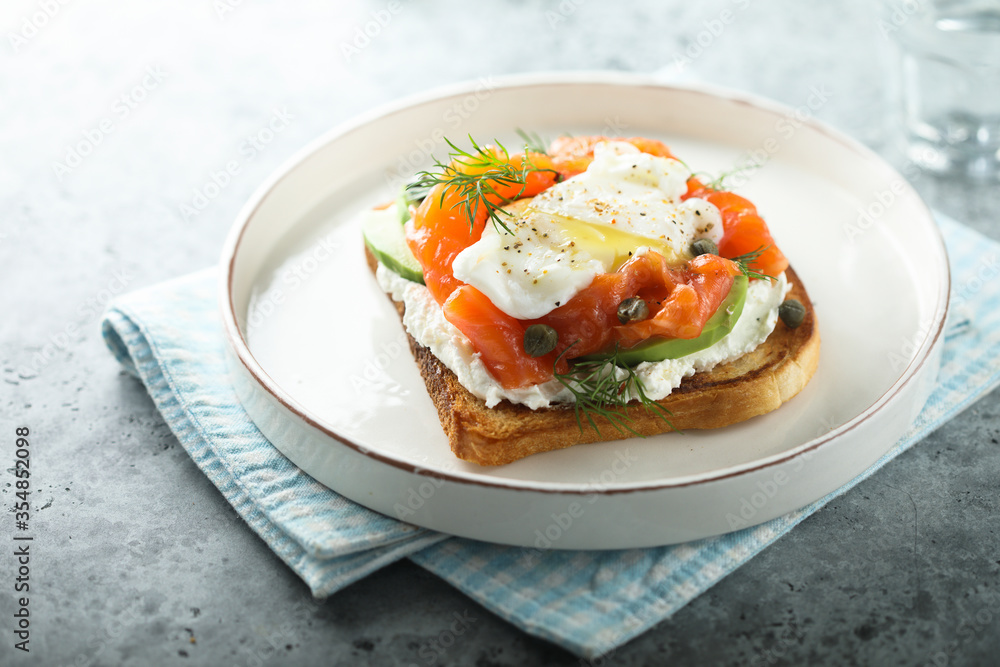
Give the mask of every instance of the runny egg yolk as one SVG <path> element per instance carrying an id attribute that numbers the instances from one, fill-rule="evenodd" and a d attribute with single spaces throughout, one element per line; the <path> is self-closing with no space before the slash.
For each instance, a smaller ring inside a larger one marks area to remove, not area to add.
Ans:
<path id="1" fill-rule="evenodd" d="M 564 230 L 571 246 L 599 261 L 608 272 L 615 271 L 641 248 L 646 247 L 663 255 L 669 263 L 679 265 L 691 258 L 690 252 L 680 252 L 665 238 L 650 238 L 622 229 L 607 225 L 597 224 L 565 216 L 542 213 L 532 211 L 529 220 L 537 223 L 539 218 L 546 217 Z"/>

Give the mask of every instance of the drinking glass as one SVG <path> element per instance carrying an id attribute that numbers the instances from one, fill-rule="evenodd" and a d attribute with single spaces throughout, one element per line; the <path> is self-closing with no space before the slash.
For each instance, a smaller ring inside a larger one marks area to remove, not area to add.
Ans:
<path id="1" fill-rule="evenodd" d="M 1000 0 L 883 0 L 877 26 L 893 45 L 894 84 L 897 90 L 904 149 L 908 158 L 918 165 L 933 172 L 993 179 L 1000 177 Z"/>

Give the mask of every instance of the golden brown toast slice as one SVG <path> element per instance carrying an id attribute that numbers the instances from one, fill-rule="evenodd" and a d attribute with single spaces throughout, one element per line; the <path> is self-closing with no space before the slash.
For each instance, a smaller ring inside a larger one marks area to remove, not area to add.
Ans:
<path id="1" fill-rule="evenodd" d="M 671 394 L 657 402 L 671 412 L 670 425 L 638 403 L 627 410 L 633 420 L 629 426 L 642 435 L 661 434 L 674 428 L 678 430 L 718 428 L 740 422 L 774 410 L 797 394 L 814 374 L 818 364 L 820 339 L 813 306 L 798 276 L 790 267 L 786 275 L 793 287 L 788 297 L 797 299 L 806 307 L 806 317 L 799 327 L 791 329 L 780 320 L 767 340 L 755 350 L 736 360 L 686 378 Z M 410 346 L 451 447 L 457 458 L 483 465 L 503 465 L 530 455 L 584 443 L 635 437 L 628 431 L 619 431 L 607 420 L 595 416 L 599 434 L 585 420 L 582 430 L 570 404 L 535 410 L 505 401 L 491 408 L 461 385 L 454 374 L 427 349 L 407 334 Z M 366 248 L 369 267 L 374 272 L 378 263 Z M 394 302 L 401 318 L 404 312 L 403 303 Z"/>

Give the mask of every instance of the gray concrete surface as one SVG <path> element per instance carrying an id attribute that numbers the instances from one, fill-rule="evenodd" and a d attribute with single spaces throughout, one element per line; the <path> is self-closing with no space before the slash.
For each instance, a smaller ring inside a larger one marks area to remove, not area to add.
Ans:
<path id="1" fill-rule="evenodd" d="M 562 1 L 346 3 L 208 0 L 199 3 L 7 0 L 0 9 L 0 364 L 0 456 L 12 466 L 15 426 L 31 427 L 33 488 L 30 655 L 13 649 L 14 563 L 9 540 L 0 549 L 0 662 L 4 665 L 572 665 L 579 661 L 568 653 L 520 632 L 409 562 L 395 564 L 321 603 L 239 519 L 178 445 L 138 383 L 120 372 L 99 338 L 99 312 L 109 297 L 213 264 L 235 213 L 259 182 L 299 147 L 337 122 L 396 97 L 443 83 L 509 72 L 597 68 L 648 72 L 672 64 L 727 9 L 734 19 L 693 58 L 688 70 L 704 80 L 753 91 L 792 105 L 802 104 L 810 85 L 825 83 L 837 93 L 816 115 L 892 157 L 877 32 L 866 2 L 718 1 L 697 3 Z M 994 665 L 1000 650 L 1000 547 L 997 478 L 1000 473 L 1000 391 L 995 391 L 871 478 L 821 511 L 685 609 L 607 658 L 606 664 Z M 928 201 L 994 238 L 1000 238 L 1000 193 L 996 186 L 924 177 L 915 184 Z M 241 170 L 197 216 L 181 210 L 221 167 L 235 159 Z M 477 622 L 444 653 L 428 652 L 455 614 L 468 611 Z M 282 107 L 295 119 L 259 151 L 243 144 Z M 359 26 L 392 6 L 391 20 L 356 53 L 343 51 Z M 11 534 L 12 475 L 4 477 L 0 535 Z M 66 171 L 56 167 L 80 141 L 91 141 L 92 152 Z"/>

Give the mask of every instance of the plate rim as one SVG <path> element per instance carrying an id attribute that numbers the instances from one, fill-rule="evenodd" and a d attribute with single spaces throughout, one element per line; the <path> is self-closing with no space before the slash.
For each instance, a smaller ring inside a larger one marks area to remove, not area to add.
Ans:
<path id="1" fill-rule="evenodd" d="M 481 83 L 481 79 L 442 85 L 380 105 L 337 125 L 318 136 L 292 155 L 261 183 L 238 213 L 224 244 L 221 257 L 222 279 L 219 284 L 219 302 L 226 342 L 238 362 L 270 396 L 304 423 L 362 455 L 406 472 L 454 483 L 510 490 L 579 496 L 626 494 L 697 486 L 752 474 L 784 463 L 815 451 L 865 423 L 876 415 L 913 380 L 931 357 L 943 335 L 950 304 L 951 278 L 946 245 L 931 211 L 905 178 L 889 162 L 857 140 L 813 117 L 807 118 L 803 124 L 844 146 L 905 183 L 919 209 L 924 213 L 921 223 L 929 225 L 943 268 L 932 316 L 933 325 L 921 342 L 914 357 L 895 381 L 864 410 L 840 426 L 784 452 L 716 471 L 700 473 L 673 481 L 642 482 L 598 489 L 565 482 L 537 482 L 506 478 L 484 479 L 461 472 L 425 468 L 367 448 L 342 435 L 313 415 L 275 382 L 254 357 L 238 322 L 233 294 L 235 266 L 244 234 L 264 200 L 300 164 L 334 140 L 366 125 L 423 104 L 445 98 L 474 92 Z M 701 82 L 669 82 L 650 75 L 599 70 L 504 75 L 495 77 L 495 90 L 561 85 L 601 84 L 637 88 L 653 88 L 700 94 L 774 113 L 786 114 L 795 112 L 790 107 L 756 94 Z"/>

